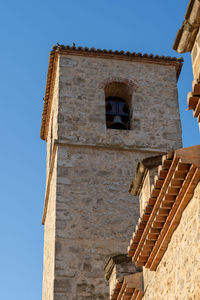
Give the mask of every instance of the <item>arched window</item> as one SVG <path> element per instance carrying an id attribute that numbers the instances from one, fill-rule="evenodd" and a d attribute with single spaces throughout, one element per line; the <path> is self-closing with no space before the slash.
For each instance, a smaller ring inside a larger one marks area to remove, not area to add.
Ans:
<path id="1" fill-rule="evenodd" d="M 120 82 L 111 82 L 106 85 L 104 90 L 105 94 L 106 116 L 106 126 L 107 128 L 123 130 L 129 130 L 130 128 L 130 104 L 132 95 L 131 95 L 129 87 L 127 84 Z"/>

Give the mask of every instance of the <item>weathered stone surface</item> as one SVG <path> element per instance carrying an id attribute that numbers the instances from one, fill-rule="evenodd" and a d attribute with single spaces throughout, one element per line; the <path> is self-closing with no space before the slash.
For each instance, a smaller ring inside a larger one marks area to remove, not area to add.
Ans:
<path id="1" fill-rule="evenodd" d="M 74 56 L 61 56 L 60 61 L 59 92 L 60 96 L 59 101 L 59 115 L 65 116 L 63 122 L 59 122 L 58 131 L 59 138 L 67 142 L 72 142 L 72 136 L 75 143 L 79 141 L 80 143 L 96 145 L 96 144 L 128 147 L 147 148 L 163 150 L 173 148 L 177 148 L 181 146 L 181 131 L 177 98 L 176 75 L 174 67 L 146 63 L 118 61 L 105 59 L 97 59 L 89 57 L 82 58 L 77 56 L 75 60 L 79 63 L 71 68 L 65 67 L 65 61 L 74 60 Z M 104 90 L 101 86 L 101 82 L 109 81 L 113 74 L 117 79 L 118 77 L 131 80 L 135 87 L 131 101 L 132 119 L 131 130 L 127 131 L 111 130 L 106 130 L 105 119 L 105 99 Z"/>
<path id="2" fill-rule="evenodd" d="M 56 210 L 56 185 L 55 185 L 57 173 L 56 172 L 56 168 L 54 168 L 54 170 L 52 178 L 52 183 L 50 191 L 51 196 L 48 205 L 47 215 L 46 217 L 44 233 L 44 257 L 43 278 L 43 299 L 53 299 L 54 284 L 53 280 L 54 276 L 55 252 L 55 232 Z M 58 251 L 61 246 L 57 243 L 56 251 L 57 250 Z"/>
<path id="3" fill-rule="evenodd" d="M 104 266 L 109 256 L 118 253 L 125 253 L 127 248 L 127 240 L 133 231 L 139 216 L 139 199 L 128 194 L 129 186 L 133 177 L 137 162 L 145 158 L 173 148 L 181 148 L 181 131 L 178 107 L 175 67 L 146 63 L 130 62 L 87 57 L 60 56 L 54 90 L 52 107 L 47 142 L 47 183 L 50 178 L 49 200 L 45 226 L 44 286 L 43 300 L 70 300 L 109 299 L 108 285 L 104 279 Z M 132 80 L 134 87 L 131 103 L 132 117 L 131 131 L 106 129 L 105 114 L 105 97 L 102 83 L 112 78 L 121 78 L 125 81 Z M 56 153 L 54 164 L 52 160 L 53 146 L 56 139 L 58 144 L 54 149 Z M 165 132 L 171 132 L 170 136 L 164 136 Z M 49 177 L 52 171 L 54 176 Z"/>
<path id="4" fill-rule="evenodd" d="M 183 213 L 180 223 L 174 233 L 167 249 L 156 271 L 150 271 L 143 267 L 145 290 L 144 300 L 155 300 L 159 299 L 166 300 L 177 300 L 181 299 L 186 300 L 191 299 L 200 299 L 200 247 L 199 249 L 200 241 L 200 182 L 195 190 L 195 192 L 193 197 Z"/>
<path id="5" fill-rule="evenodd" d="M 200 33 L 199 31 L 196 37 L 196 41 L 195 39 L 194 45 L 191 52 L 192 63 L 194 79 L 195 80 L 199 78 L 200 68 Z"/>

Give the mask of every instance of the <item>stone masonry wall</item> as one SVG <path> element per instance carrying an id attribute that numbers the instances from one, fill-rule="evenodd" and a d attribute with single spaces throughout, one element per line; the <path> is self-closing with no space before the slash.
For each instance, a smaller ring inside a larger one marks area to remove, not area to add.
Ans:
<path id="1" fill-rule="evenodd" d="M 151 189 L 151 185 L 149 171 L 148 171 L 145 177 L 142 188 L 140 192 L 139 198 L 140 208 L 140 216 L 141 216 L 144 210 L 145 209 L 149 199 Z"/>
<path id="2" fill-rule="evenodd" d="M 59 147 L 58 152 L 57 200 L 56 207 L 56 233 L 55 300 L 74 299 L 86 300 L 101 299 L 108 299 L 109 292 L 104 277 L 104 267 L 109 257 L 114 254 L 119 253 L 126 253 L 127 249 L 127 241 L 130 237 L 139 215 L 139 202 L 137 198 L 131 196 L 128 192 L 130 182 L 137 162 L 149 154 L 140 153 L 140 152 L 85 148 L 69 146 L 67 147 Z"/>
<path id="3" fill-rule="evenodd" d="M 166 300 L 196 300 L 200 299 L 200 182 L 195 190 L 194 196 L 193 197 L 183 213 L 180 223 L 173 235 L 167 250 L 164 255 L 156 271 L 150 271 L 147 269 L 143 268 L 145 291 L 144 300 L 155 300 L 159 299 Z"/>
<path id="4" fill-rule="evenodd" d="M 113 60 L 99 58 L 66 56 L 60 56 L 59 97 L 58 137 L 68 143 L 100 145 L 119 146 L 130 148 L 149 149 L 157 149 L 165 151 L 172 148 L 177 148 L 181 147 L 181 130 L 177 92 L 175 67 L 148 63 Z M 130 81 L 133 86 L 133 94 L 131 103 L 132 113 L 132 129 L 127 131 L 106 129 L 105 114 L 105 103 L 104 86 L 106 82 L 110 82 L 112 79 L 118 81 Z"/>
<path id="5" fill-rule="evenodd" d="M 56 210 L 56 191 L 57 169 L 57 155 L 55 159 L 54 167 L 52 171 L 52 177 L 50 183 L 49 201 L 48 202 L 47 211 L 44 229 L 44 246 L 43 269 L 43 293 L 42 300 L 53 300 L 54 295 L 54 283 L 55 271 L 54 273 L 55 265 L 55 232 Z M 53 144 L 54 139 L 57 139 L 57 118 L 58 110 L 59 74 L 59 65 L 57 68 L 55 83 L 55 87 L 53 95 L 51 112 L 49 125 L 49 129 L 47 139 L 47 153 L 46 176 L 46 188 L 48 181 L 49 177 L 50 165 L 52 156 Z"/>
<path id="6" fill-rule="evenodd" d="M 193 48 L 191 52 L 192 64 L 193 70 L 194 80 L 199 78 L 200 68 L 200 32 L 198 32 Z"/>
<path id="7" fill-rule="evenodd" d="M 181 147 L 181 130 L 178 106 L 175 67 L 154 64 L 74 56 L 61 56 L 59 60 L 52 110 L 53 130 L 53 139 L 58 139 L 57 154 L 54 167 L 54 175 L 51 182 L 52 188 L 56 193 L 56 199 L 54 203 L 54 194 L 50 193 L 45 229 L 44 282 L 44 292 L 43 300 L 98 300 L 108 299 L 109 294 L 104 277 L 103 268 L 109 256 L 126 252 L 127 244 L 139 216 L 139 201 L 127 193 L 134 173 L 137 162 L 148 156 L 156 155 L 162 151 Z M 122 81 L 132 81 L 134 88 L 131 106 L 133 113 L 131 130 L 127 131 L 106 129 L 105 114 L 105 98 L 103 84 L 113 78 Z M 47 144 L 48 152 L 47 165 L 49 164 L 51 139 L 50 124 Z M 54 280 L 54 295 L 51 299 L 52 281 Z M 47 269 L 51 262 L 51 272 Z M 53 232 L 49 233 L 50 225 Z M 54 210 L 56 204 L 56 214 Z M 50 242 L 50 233 L 52 238 Z"/>
<path id="8" fill-rule="evenodd" d="M 44 260 L 43 267 L 43 294 L 42 299 L 45 300 L 53 300 L 54 298 L 54 283 L 55 271 L 54 273 L 55 267 L 55 232 L 56 210 L 56 184 L 57 172 L 57 168 L 54 168 L 54 169 L 51 182 L 50 193 L 46 218 L 45 222 L 44 235 L 44 255 L 43 262 Z M 55 161 L 57 161 L 57 157 L 56 155 Z"/>

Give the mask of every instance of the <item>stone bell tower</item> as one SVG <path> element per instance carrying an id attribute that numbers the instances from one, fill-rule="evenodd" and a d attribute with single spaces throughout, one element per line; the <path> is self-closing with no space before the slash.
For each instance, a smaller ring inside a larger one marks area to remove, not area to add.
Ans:
<path id="1" fill-rule="evenodd" d="M 45 227 L 44 254 L 43 300 L 81 300 L 108 299 L 108 287 L 105 282 L 103 268 L 109 256 L 126 252 L 127 242 L 139 216 L 139 201 L 128 193 L 129 187 L 137 162 L 148 156 L 153 156 L 181 146 L 181 130 L 176 83 L 182 66 L 182 61 L 174 58 L 115 51 L 98 50 L 78 47 L 55 46 L 50 54 L 41 131 L 41 138 L 47 141 L 47 167 L 46 190 L 43 218 L 43 223 Z"/>

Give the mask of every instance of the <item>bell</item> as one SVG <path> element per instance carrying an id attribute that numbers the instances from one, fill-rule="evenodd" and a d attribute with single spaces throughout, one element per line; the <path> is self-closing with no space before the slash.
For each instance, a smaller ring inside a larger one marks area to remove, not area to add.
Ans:
<path id="1" fill-rule="evenodd" d="M 115 116 L 111 125 L 111 128 L 114 129 L 126 130 L 127 128 L 126 124 L 122 122 L 121 116 L 117 116 L 119 115 Z"/>

